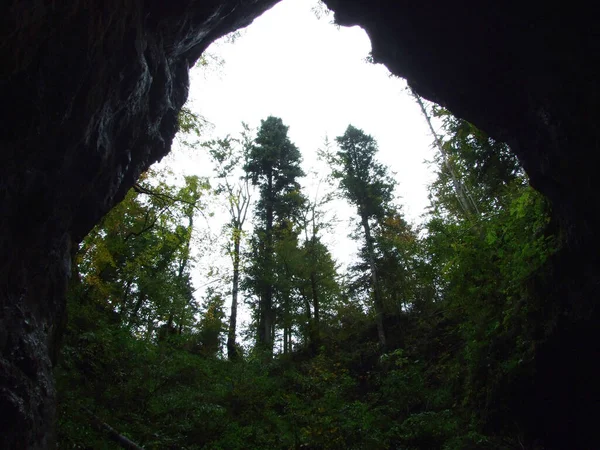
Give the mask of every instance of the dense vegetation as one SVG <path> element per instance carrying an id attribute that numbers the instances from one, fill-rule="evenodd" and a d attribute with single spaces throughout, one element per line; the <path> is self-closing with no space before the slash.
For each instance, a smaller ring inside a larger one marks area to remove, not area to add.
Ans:
<path id="1" fill-rule="evenodd" d="M 126 437 L 147 449 L 524 449 L 528 438 L 512 414 L 518 406 L 518 392 L 532 370 L 537 346 L 546 338 L 556 316 L 541 313 L 544 299 L 536 298 L 532 286 L 546 276 L 545 264 L 560 242 L 550 231 L 547 201 L 528 186 L 526 178 L 506 146 L 440 108 L 433 109 L 445 132 L 439 139 L 438 175 L 430 190 L 431 208 L 421 229 L 408 224 L 393 194 L 396 181 L 377 159 L 377 142 L 364 131 L 351 126 L 322 157 L 330 167 L 333 190 L 356 209 L 353 234 L 361 250 L 348 271 L 343 273 L 326 245 L 328 196 L 315 197 L 305 194 L 300 150 L 289 140 L 283 121 L 269 116 L 255 133 L 246 126 L 240 138 L 226 138 L 205 143 L 216 165 L 214 181 L 190 177 L 180 182 L 149 171 L 118 206 L 86 237 L 77 254 L 68 301 L 69 319 L 57 372 L 60 399 L 58 440 L 60 448 L 127 448 Z M 192 286 L 194 236 L 200 231 L 199 215 L 209 215 L 208 197 L 221 199 L 232 219 L 224 232 L 231 261 L 230 278 L 203 291 Z M 241 300 L 252 310 L 252 322 L 242 336 L 235 312 Z M 253 226 L 245 218 L 250 209 Z"/>

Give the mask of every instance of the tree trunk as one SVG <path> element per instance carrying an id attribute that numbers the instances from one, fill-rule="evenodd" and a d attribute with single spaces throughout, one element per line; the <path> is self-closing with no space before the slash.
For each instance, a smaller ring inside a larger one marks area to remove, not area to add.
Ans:
<path id="1" fill-rule="evenodd" d="M 306 346 L 310 346 L 312 349 L 313 335 L 313 318 L 311 308 L 310 301 L 303 287 L 300 287 L 300 293 L 302 298 L 304 302 L 306 317 L 306 322 L 307 326 L 306 331 L 303 336 L 304 342 Z"/>
<path id="2" fill-rule="evenodd" d="M 234 244 L 233 267 L 232 297 L 231 302 L 231 310 L 227 344 L 228 358 L 232 361 L 238 358 L 236 343 L 237 304 L 239 285 L 239 275 L 241 230 L 235 228 L 234 233 Z"/>
<path id="3" fill-rule="evenodd" d="M 311 283 L 311 287 L 313 299 L 313 305 L 314 317 L 312 323 L 310 324 L 311 330 L 311 346 L 315 351 L 320 343 L 320 309 L 318 288 L 317 283 L 315 271 L 311 271 L 310 277 Z"/>
<path id="4" fill-rule="evenodd" d="M 466 216 L 479 215 L 479 211 L 477 205 L 468 191 L 467 187 L 460 181 L 443 147 L 441 139 L 434 129 L 430 117 L 420 96 L 415 91 L 411 89 L 411 92 L 419 105 L 435 141 L 436 146 L 441 153 L 443 162 L 451 178 L 457 199 Z"/>
<path id="5" fill-rule="evenodd" d="M 377 269 L 375 261 L 374 249 L 370 227 L 367 217 L 363 214 L 361 214 L 361 220 L 365 235 L 370 267 L 373 286 L 375 311 L 376 313 L 376 320 L 379 343 L 383 350 L 386 346 L 386 341 L 384 327 L 384 315 L 383 300 L 381 294 L 377 273 Z"/>
<path id="6" fill-rule="evenodd" d="M 262 328 L 259 332 L 259 343 L 268 353 L 272 353 L 273 339 L 273 306 L 272 301 L 273 293 L 272 284 L 270 281 L 264 284 L 264 291 L 263 304 L 260 310 L 262 317 Z M 269 173 L 268 180 L 268 199 L 266 207 L 266 225 L 265 236 L 266 240 L 265 253 L 266 269 L 271 270 L 273 239 L 272 233 L 274 216 L 273 205 L 273 176 Z"/>
<path id="7" fill-rule="evenodd" d="M 92 412 L 86 408 L 82 408 L 83 412 L 84 411 L 91 417 L 94 427 L 101 431 L 105 432 L 110 438 L 114 442 L 122 448 L 129 450 L 143 450 L 143 448 L 138 445 L 121 434 L 99 418 Z"/>

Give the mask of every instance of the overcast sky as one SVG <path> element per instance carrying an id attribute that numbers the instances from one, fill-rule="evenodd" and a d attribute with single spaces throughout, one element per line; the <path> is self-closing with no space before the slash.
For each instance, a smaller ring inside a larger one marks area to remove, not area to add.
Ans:
<path id="1" fill-rule="evenodd" d="M 390 77 L 385 66 L 369 64 L 365 60 L 372 48 L 365 32 L 358 27 L 339 28 L 332 24 L 332 15 L 317 18 L 313 10 L 317 0 L 283 0 L 245 29 L 234 43 L 219 42 L 211 46 L 206 52 L 225 62 L 221 68 L 211 64 L 207 70 L 192 69 L 189 107 L 215 125 L 206 139 L 238 134 L 242 120 L 255 129 L 269 115 L 280 117 L 289 128 L 289 136 L 303 154 L 305 171 L 319 167 L 315 151 L 323 146 L 325 135 L 333 142 L 336 136 L 342 135 L 349 124 L 362 129 L 377 140 L 380 149 L 379 160 L 391 168 L 398 183 L 397 203 L 401 205 L 409 222 L 417 222 L 427 206 L 427 186 L 432 180 L 432 171 L 423 160 L 432 160 L 431 138 L 417 104 L 407 93 L 405 80 Z M 347 263 L 357 246 L 346 238 L 350 230 L 347 219 L 355 212 L 339 203 L 333 207 L 341 225 L 327 240 L 336 259 Z M 175 150 L 167 163 L 179 171 L 202 176 L 212 176 L 210 163 L 203 151 L 195 154 Z M 320 172 L 327 171 L 320 163 Z"/>

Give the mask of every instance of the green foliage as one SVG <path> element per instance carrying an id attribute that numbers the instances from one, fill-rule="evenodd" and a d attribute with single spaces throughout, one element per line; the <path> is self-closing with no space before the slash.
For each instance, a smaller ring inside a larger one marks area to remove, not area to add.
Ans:
<path id="1" fill-rule="evenodd" d="M 361 130 L 349 125 L 344 135 L 336 138 L 340 149 L 330 162 L 333 177 L 339 180 L 339 186 L 350 203 L 356 206 L 361 217 L 372 218 L 379 218 L 385 215 L 385 208 L 392 201 L 395 183 L 389 175 L 386 167 L 374 159 L 379 148 L 374 138 Z"/>
<path id="2" fill-rule="evenodd" d="M 252 334 L 266 333 L 265 320 L 270 320 L 269 337 L 282 335 L 281 351 L 266 359 L 261 342 L 228 362 L 221 355 L 226 327 L 225 299 L 218 289 L 206 291 L 201 307 L 195 302 L 190 276 L 193 265 L 191 243 L 197 214 L 209 185 L 196 177 L 186 178 L 184 186 L 173 186 L 149 173 L 82 243 L 68 298 L 69 319 L 61 358 L 56 370 L 59 394 L 59 448 L 116 448 L 104 433 L 93 426 L 87 410 L 146 449 L 415 449 L 439 450 L 536 448 L 518 420 L 521 397 L 533 372 L 538 347 L 552 334 L 559 313 L 535 292 L 536 283 L 546 276 L 546 263 L 561 243 L 549 230 L 549 204 L 527 182 L 507 149 L 467 123 L 440 112 L 447 135 L 443 142 L 454 169 L 477 205 L 477 214 L 466 214 L 457 202 L 447 164 L 440 160 L 438 178 L 431 187 L 432 209 L 422 230 L 415 230 L 391 201 L 394 183 L 374 158 L 376 144 L 373 138 L 352 127 L 338 141 L 341 150 L 331 159 L 342 193 L 358 208 L 367 236 L 353 274 L 341 275 L 323 239 L 320 206 L 305 200 L 300 190 L 300 153 L 287 137 L 287 129 L 278 118 L 264 120 L 256 138 L 226 139 L 207 143 L 218 166 L 220 191 L 230 208 L 236 205 L 231 176 L 246 158 L 244 179 L 253 181 L 261 191 L 248 263 L 239 267 L 246 279 L 245 288 L 256 303 Z M 381 307 L 386 313 L 379 323 L 371 308 L 372 267 L 377 269 Z M 387 338 L 385 351 L 376 343 L 383 324 Z M 232 213 L 231 230 L 241 230 L 240 216 Z"/>
<path id="3" fill-rule="evenodd" d="M 287 337 L 290 331 L 289 315 L 290 305 L 289 264 L 281 259 L 288 259 L 286 255 L 290 250 L 290 242 L 293 248 L 297 237 L 293 224 L 299 217 L 304 200 L 297 179 L 305 174 L 300 167 L 301 157 L 299 150 L 289 139 L 287 135 L 288 127 L 284 125 L 281 119 L 272 116 L 262 121 L 253 145 L 250 149 L 244 169 L 254 184 L 259 187 L 260 196 L 255 209 L 255 232 L 252 240 L 251 267 L 245 284 L 259 298 L 256 310 L 258 321 L 257 337 L 259 343 L 267 353 L 271 353 L 276 320 L 283 321 L 284 347 L 287 352 L 288 342 Z"/>
<path id="4" fill-rule="evenodd" d="M 375 161 L 375 155 L 378 149 L 377 144 L 373 137 L 366 134 L 361 130 L 349 125 L 344 135 L 336 138 L 339 149 L 335 156 L 330 156 L 329 161 L 333 178 L 339 180 L 339 186 L 343 196 L 352 204 L 356 206 L 364 238 L 360 262 L 353 267 L 359 278 L 355 285 L 369 286 L 372 293 L 375 317 L 377 325 L 379 345 L 383 348 L 387 347 L 384 326 L 385 302 L 381 272 L 383 262 L 377 255 L 377 240 L 373 233 L 375 227 L 383 222 L 386 215 L 393 211 L 392 201 L 395 182 L 388 174 L 387 167 Z M 370 277 L 370 283 L 365 280 L 368 273 Z M 379 238 L 379 243 L 385 241 Z"/>
<path id="5" fill-rule="evenodd" d="M 198 352 L 203 355 L 215 357 L 221 352 L 221 342 L 222 334 L 227 330 L 227 326 L 225 322 L 225 318 L 224 305 L 225 301 L 222 295 L 209 289 L 207 295 L 206 301 L 201 309 L 201 318 L 198 325 L 199 330 L 197 336 L 199 347 Z"/>
<path id="6" fill-rule="evenodd" d="M 269 228 L 269 223 L 282 223 L 291 219 L 302 204 L 303 199 L 299 192 L 300 186 L 297 179 L 305 175 L 300 166 L 301 158 L 300 150 L 289 140 L 287 135 L 288 127 L 284 125 L 281 119 L 271 116 L 262 121 L 253 145 L 250 150 L 245 168 L 254 185 L 258 185 L 261 193 L 257 206 L 257 215 L 265 228 Z"/>
<path id="7" fill-rule="evenodd" d="M 184 106 L 180 111 L 178 117 L 178 121 L 179 131 L 177 136 L 180 141 L 185 147 L 193 149 L 199 145 L 199 140 L 205 129 L 211 125 L 206 118 L 194 112 L 188 107 Z"/>
<path id="8" fill-rule="evenodd" d="M 510 198 L 510 189 L 516 185 L 526 186 L 526 179 L 515 155 L 510 150 L 506 144 L 495 140 L 465 120 L 459 119 L 440 107 L 434 107 L 434 116 L 440 118 L 447 137 L 441 144 L 444 152 L 435 158 L 438 165 L 438 177 L 432 186 L 432 200 L 433 206 L 455 215 L 461 215 L 461 209 L 453 181 L 453 177 L 459 181 L 470 201 L 474 203 L 479 213 L 488 214 L 507 207 L 506 200 Z"/>
<path id="9" fill-rule="evenodd" d="M 240 174 L 242 162 L 247 162 L 249 151 L 252 145 L 252 141 L 250 129 L 246 124 L 242 124 L 243 130 L 239 139 L 233 139 L 228 136 L 224 139 L 209 141 L 202 145 L 207 148 L 216 167 L 217 177 L 219 181 L 215 190 L 217 195 L 225 196 L 230 219 L 229 223 L 225 226 L 226 231 L 231 237 L 226 245 L 227 251 L 232 261 L 231 308 L 229 323 L 227 346 L 229 359 L 234 359 L 239 356 L 236 341 L 238 296 L 240 281 L 240 267 L 243 263 L 242 258 L 243 254 L 242 247 L 244 236 L 244 227 L 251 202 L 250 180 L 247 173 Z M 237 174 L 238 179 L 234 180 Z"/>
<path id="10" fill-rule="evenodd" d="M 190 271 L 192 260 L 190 249 L 194 216 L 201 207 L 201 197 L 209 185 L 196 177 L 186 177 L 184 187 L 169 186 L 157 176 L 149 174 L 144 181 L 129 192 L 126 197 L 85 239 L 80 248 L 77 258 L 79 272 L 75 278 L 83 284 L 81 291 L 81 300 L 97 303 L 118 313 L 122 323 L 135 332 L 152 334 L 153 329 L 160 321 L 170 321 L 170 326 L 189 327 L 193 321 L 194 308 L 191 292 Z"/>

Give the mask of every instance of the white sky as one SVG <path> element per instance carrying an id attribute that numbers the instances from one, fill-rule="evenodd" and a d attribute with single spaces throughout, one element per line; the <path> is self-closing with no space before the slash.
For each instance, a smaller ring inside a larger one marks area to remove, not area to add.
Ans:
<path id="1" fill-rule="evenodd" d="M 339 28 L 331 24 L 332 14 L 318 19 L 311 9 L 317 5 L 316 0 L 283 0 L 245 29 L 233 44 L 221 42 L 214 44 L 206 51 L 226 61 L 222 68 L 210 70 L 192 69 L 189 107 L 213 123 L 214 127 L 205 139 L 240 133 L 242 120 L 255 129 L 269 115 L 280 117 L 289 128 L 289 136 L 303 154 L 305 171 L 317 167 L 316 150 L 322 147 L 325 135 L 332 141 L 351 124 L 373 136 L 379 144 L 379 160 L 391 168 L 399 185 L 397 199 L 409 221 L 416 224 L 428 205 L 427 186 L 433 179 L 432 171 L 424 161 L 433 159 L 432 140 L 418 106 L 407 92 L 405 80 L 390 77 L 386 67 L 365 62 L 372 46 L 365 32 L 358 27 Z M 339 203 L 333 207 L 341 223 L 327 241 L 335 258 L 346 262 L 356 250 L 356 245 L 345 237 L 350 230 L 347 219 L 355 212 Z M 203 150 L 195 154 L 175 151 L 166 163 L 177 171 L 203 176 L 211 176 L 211 165 Z M 321 164 L 319 171 L 324 173 L 328 170 Z"/>

